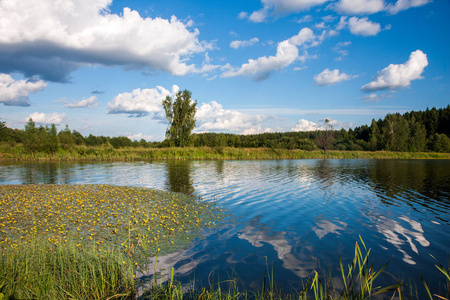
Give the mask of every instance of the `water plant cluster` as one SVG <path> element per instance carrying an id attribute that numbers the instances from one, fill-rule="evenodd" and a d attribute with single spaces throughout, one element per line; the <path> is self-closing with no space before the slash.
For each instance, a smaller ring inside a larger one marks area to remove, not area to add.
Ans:
<path id="1" fill-rule="evenodd" d="M 109 186 L 111 185 L 0 185 L 0 247 L 6 249 L 10 247 L 17 248 L 37 238 L 44 239 L 53 244 L 63 244 L 72 241 L 79 249 L 89 249 L 93 247 L 104 254 L 110 249 L 116 248 L 123 252 L 131 254 L 138 259 L 155 255 L 159 252 L 165 252 L 182 247 L 195 237 L 202 228 L 214 226 L 220 209 L 210 203 L 198 201 L 193 197 L 181 194 L 158 191 L 144 188 Z"/>

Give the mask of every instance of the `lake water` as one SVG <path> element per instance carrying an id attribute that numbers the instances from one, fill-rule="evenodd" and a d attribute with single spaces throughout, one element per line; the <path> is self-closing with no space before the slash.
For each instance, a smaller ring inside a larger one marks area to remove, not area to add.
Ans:
<path id="1" fill-rule="evenodd" d="M 189 161 L 113 163 L 62 163 L 0 164 L 0 184 L 26 184 L 37 183 L 60 184 L 108 184 L 145 187 L 199 195 L 202 201 L 216 201 L 229 212 L 230 216 L 215 228 L 206 231 L 204 237 L 193 242 L 186 249 L 158 258 L 158 265 L 168 272 L 174 267 L 178 278 L 184 282 L 195 280 L 199 284 L 208 285 L 208 275 L 216 282 L 238 275 L 247 288 L 261 288 L 266 266 L 273 271 L 277 286 L 286 290 L 302 288 L 302 281 L 316 270 L 321 274 L 329 271 L 338 285 L 339 257 L 347 264 L 353 256 L 355 243 L 362 237 L 378 268 L 392 258 L 380 284 L 390 284 L 394 278 L 402 278 L 405 283 L 414 282 L 421 296 L 424 292 L 418 272 L 424 276 L 433 292 L 445 295 L 443 278 L 434 266 L 436 259 L 446 266 L 450 261 L 450 160 L 265 160 L 261 161 Z"/>

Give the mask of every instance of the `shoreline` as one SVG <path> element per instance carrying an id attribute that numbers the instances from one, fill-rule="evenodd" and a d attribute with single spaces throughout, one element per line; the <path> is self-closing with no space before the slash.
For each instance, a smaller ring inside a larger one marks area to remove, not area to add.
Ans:
<path id="1" fill-rule="evenodd" d="M 0 162 L 55 161 L 152 161 L 175 160 L 255 160 L 278 159 L 450 159 L 450 153 L 422 152 L 401 152 L 379 151 L 352 151 L 330 150 L 325 154 L 320 150 L 306 151 L 308 150 L 292 150 L 268 148 L 244 148 L 222 147 L 197 147 L 175 148 L 124 148 L 118 149 L 99 147 L 76 147 L 66 150 L 61 149 L 57 152 L 53 154 L 41 153 L 26 153 L 19 147 L 11 149 L 0 149 Z"/>

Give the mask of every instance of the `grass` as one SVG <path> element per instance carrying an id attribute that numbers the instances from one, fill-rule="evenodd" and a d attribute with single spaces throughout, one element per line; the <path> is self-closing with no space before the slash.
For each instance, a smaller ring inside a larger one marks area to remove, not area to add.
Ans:
<path id="1" fill-rule="evenodd" d="M 94 249 L 82 251 L 73 242 L 56 245 L 45 240 L 34 239 L 31 243 L 22 245 L 18 248 L 9 247 L 1 251 L 0 268 L 0 299 L 101 299 L 131 299 L 135 294 L 133 266 L 132 260 L 122 256 L 120 252 L 111 251 L 100 253 Z"/>
<path id="2" fill-rule="evenodd" d="M 119 149 L 115 149 L 111 147 L 94 147 L 78 146 L 67 150 L 59 149 L 59 151 L 53 154 L 39 153 L 27 153 L 23 147 L 19 145 L 12 147 L 6 144 L 0 144 L 0 160 L 20 161 L 75 160 L 120 161 L 149 160 L 224 160 L 273 159 L 321 159 L 325 158 L 334 159 L 351 159 L 358 158 L 381 159 L 450 159 L 450 153 L 416 152 L 361 151 L 337 151 L 331 150 L 324 154 L 323 151 L 317 150 L 312 151 L 265 148 L 202 147 L 168 148 L 135 148 L 131 147 Z"/>

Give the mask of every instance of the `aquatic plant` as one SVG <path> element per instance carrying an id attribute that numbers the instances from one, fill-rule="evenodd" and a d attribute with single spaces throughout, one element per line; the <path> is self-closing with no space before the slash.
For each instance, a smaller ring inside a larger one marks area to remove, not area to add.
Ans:
<path id="1" fill-rule="evenodd" d="M 94 248 L 100 252 L 106 252 L 110 249 L 116 248 L 131 257 L 135 257 L 138 264 L 145 265 L 145 258 L 163 252 L 167 252 L 182 247 L 199 234 L 201 229 L 214 226 L 220 210 L 214 204 L 198 201 L 194 197 L 181 194 L 158 191 L 144 188 L 109 186 L 111 185 L 0 185 L 0 248 L 4 249 L 11 248 L 16 249 L 37 238 L 46 240 L 55 245 L 74 241 L 76 247 L 82 250 Z"/>

